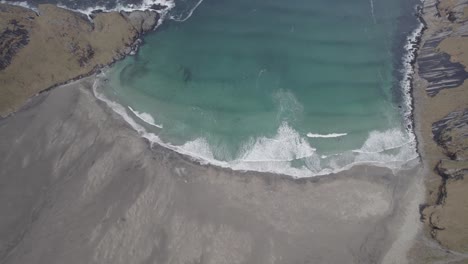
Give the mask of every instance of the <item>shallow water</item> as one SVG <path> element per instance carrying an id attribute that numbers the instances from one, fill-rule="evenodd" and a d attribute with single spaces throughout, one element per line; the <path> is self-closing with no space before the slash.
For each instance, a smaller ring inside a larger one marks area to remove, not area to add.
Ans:
<path id="1" fill-rule="evenodd" d="M 233 168 L 273 171 L 297 175 L 315 174 L 336 170 L 357 162 L 385 162 L 398 165 L 416 156 L 412 139 L 404 126 L 399 88 L 398 59 L 402 57 L 401 40 L 408 32 L 401 32 L 401 21 L 414 11 L 398 1 L 332 1 L 314 1 L 296 0 L 288 2 L 259 0 L 253 1 L 205 0 L 185 23 L 168 22 L 155 34 L 149 35 L 137 56 L 129 58 L 116 65 L 108 75 L 110 81 L 105 93 L 122 104 L 131 107 L 132 115 L 149 124 L 146 128 L 155 133 L 163 141 L 178 146 L 186 152 L 212 160 L 227 161 Z M 408 30 L 415 27 L 416 21 L 406 26 Z"/>
<path id="2" fill-rule="evenodd" d="M 358 162 L 381 162 L 391 166 L 398 166 L 416 156 L 413 139 L 406 127 L 403 112 L 408 110 L 400 84 L 405 38 L 416 27 L 417 21 L 413 14 L 413 3 L 406 1 L 362 0 L 353 1 L 337 0 L 290 0 L 204 0 L 192 14 L 199 1 L 179 0 L 169 13 L 165 22 L 155 33 L 148 35 L 139 53 L 116 64 L 106 75 L 107 82 L 102 82 L 99 91 L 125 107 L 129 115 L 158 137 L 158 141 L 165 142 L 185 153 L 211 161 L 220 161 L 232 168 L 279 172 L 299 176 L 307 176 L 334 171 Z M 156 1 L 106 1 L 97 2 L 81 1 L 60 2 L 68 7 L 88 11 L 97 6 L 122 10 L 147 6 Z M 182 23 L 174 20 L 187 20 Z"/>

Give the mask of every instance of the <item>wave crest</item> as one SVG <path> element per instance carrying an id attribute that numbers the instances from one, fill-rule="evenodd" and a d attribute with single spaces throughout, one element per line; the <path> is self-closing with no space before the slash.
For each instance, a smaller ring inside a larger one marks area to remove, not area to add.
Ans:
<path id="1" fill-rule="evenodd" d="M 143 137 L 154 143 L 188 156 L 201 163 L 207 163 L 236 170 L 266 172 L 289 175 L 298 178 L 329 174 L 348 169 L 357 164 L 370 164 L 397 169 L 418 157 L 416 150 L 416 143 L 411 135 L 404 130 L 395 128 L 385 131 L 372 131 L 359 149 L 328 155 L 321 155 L 309 142 L 306 136 L 302 136 L 285 122 L 281 124 L 274 136 L 270 137 L 265 136 L 251 139 L 242 146 L 236 158 L 228 161 L 218 160 L 214 154 L 223 151 L 212 147 L 205 138 L 198 138 L 180 145 L 175 145 L 162 141 L 156 134 L 146 131 L 144 127 L 136 122 L 127 111 L 132 111 L 131 107 L 127 109 L 119 104 L 108 99 L 104 95 L 97 92 L 99 84 L 99 77 L 92 87 L 96 97 L 103 101 L 125 120 Z M 143 120 L 142 114 L 138 113 L 137 117 Z M 155 121 L 145 118 L 151 122 Z"/>
<path id="2" fill-rule="evenodd" d="M 281 161 L 291 161 L 311 156 L 315 153 L 316 149 L 310 146 L 306 140 L 300 136 L 298 132 L 293 129 L 284 121 L 279 128 L 276 135 L 272 138 L 262 137 L 251 141 L 243 146 L 239 161 L 246 162 L 258 162 Z"/>
<path id="3" fill-rule="evenodd" d="M 347 135 L 347 133 L 337 133 L 323 134 L 319 134 L 309 133 L 308 132 L 307 137 L 312 138 L 331 138 L 342 137 Z"/>
<path id="4" fill-rule="evenodd" d="M 156 124 L 154 118 L 150 114 L 143 112 L 139 112 L 133 109 L 132 107 L 128 106 L 129 110 L 136 116 L 141 120 L 146 123 L 152 126 L 162 129 L 163 127 L 162 125 Z"/>

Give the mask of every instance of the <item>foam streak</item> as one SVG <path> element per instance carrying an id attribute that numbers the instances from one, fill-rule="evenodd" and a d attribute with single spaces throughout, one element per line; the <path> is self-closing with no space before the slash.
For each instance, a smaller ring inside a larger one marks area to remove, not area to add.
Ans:
<path id="1" fill-rule="evenodd" d="M 312 138 L 331 138 L 342 137 L 347 135 L 347 133 L 339 133 L 323 134 L 317 134 L 309 133 L 308 132 L 307 137 Z"/>

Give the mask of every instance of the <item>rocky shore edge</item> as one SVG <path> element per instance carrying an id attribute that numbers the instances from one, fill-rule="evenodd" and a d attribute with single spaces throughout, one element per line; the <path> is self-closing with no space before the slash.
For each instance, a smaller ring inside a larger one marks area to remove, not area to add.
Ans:
<path id="1" fill-rule="evenodd" d="M 421 17 L 425 29 L 420 41 L 420 46 L 415 63 L 416 72 L 413 83 L 414 117 L 418 142 L 418 148 L 425 168 L 426 202 L 420 206 L 421 220 L 425 226 L 426 234 L 437 242 L 444 249 L 448 251 L 443 254 L 438 254 L 433 251 L 424 250 L 415 255 L 424 256 L 423 260 L 429 262 L 446 258 L 467 259 L 468 247 L 468 181 L 468 115 L 468 84 L 467 80 L 468 50 L 468 2 L 463 0 L 425 0 L 423 4 L 423 13 Z"/>
<path id="2" fill-rule="evenodd" d="M 418 148 L 426 169 L 427 200 L 420 206 L 421 220 L 425 225 L 427 234 L 447 251 L 442 254 L 437 250 L 422 249 L 418 244 L 412 249 L 415 259 L 414 263 L 429 263 L 447 258 L 460 260 L 467 259 L 468 247 L 468 179 L 468 90 L 467 74 L 468 57 L 468 3 L 464 0 L 425 0 L 422 17 L 425 28 L 424 33 L 417 41 L 420 46 L 414 64 L 416 72 L 413 79 L 414 121 L 415 130 L 418 140 Z M 33 96 L 60 85 L 88 76 L 136 51 L 141 41 L 141 36 L 152 30 L 161 18 L 155 11 L 96 13 L 91 21 L 84 15 L 50 5 L 39 5 L 37 12 L 24 8 L 0 3 L 0 120 L 14 113 Z"/>
<path id="3" fill-rule="evenodd" d="M 130 54 L 134 54 L 142 41 L 141 37 L 154 29 L 162 19 L 158 12 L 154 10 L 126 12 L 97 12 L 89 17 L 83 14 L 75 12 L 49 4 L 41 4 L 34 10 L 12 5 L 0 3 L 0 119 L 15 112 L 30 98 L 39 93 L 69 82 L 94 74 L 104 67 L 112 64 Z"/>

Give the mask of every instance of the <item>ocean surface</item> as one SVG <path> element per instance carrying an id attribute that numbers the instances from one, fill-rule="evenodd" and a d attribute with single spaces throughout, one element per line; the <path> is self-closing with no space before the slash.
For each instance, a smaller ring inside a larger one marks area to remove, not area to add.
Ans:
<path id="1" fill-rule="evenodd" d="M 416 1 L 394 0 L 288 0 L 239 0 L 113 1 L 67 1 L 59 1 L 60 5 L 87 13 L 94 9 L 113 10 L 125 10 L 155 8 L 158 2 L 166 8 L 156 7 L 166 19 L 164 23 L 144 38 L 144 44 L 138 53 L 119 62 L 106 71 L 95 85 L 97 96 L 106 101 L 121 114 L 145 137 L 202 161 L 241 170 L 253 170 L 287 174 L 298 177 L 306 177 L 338 171 L 359 163 L 369 163 L 396 168 L 417 158 L 414 136 L 411 127 L 411 105 L 409 75 L 411 71 L 411 46 L 408 41 L 416 37 L 420 26 L 415 9 Z M 42 1 L 28 1 L 28 5 L 33 6 Z"/>

